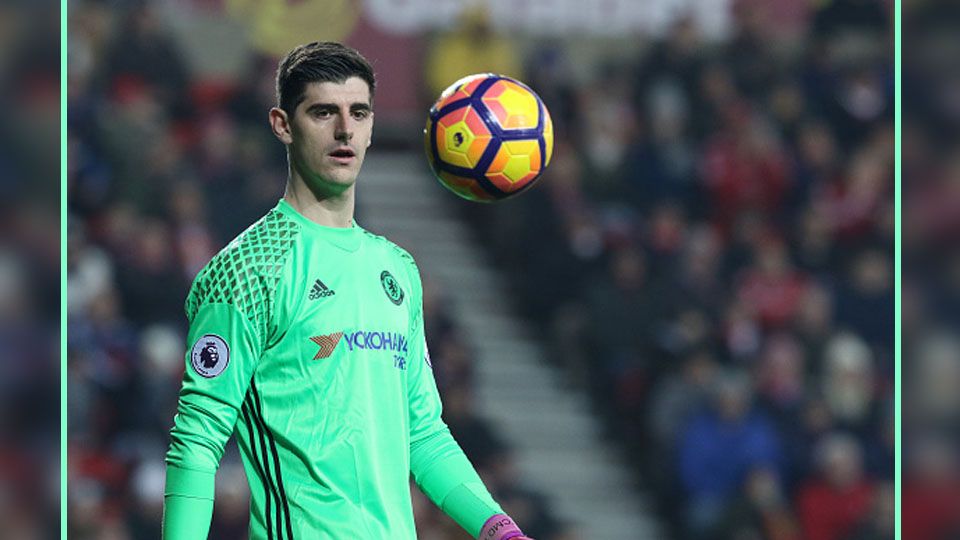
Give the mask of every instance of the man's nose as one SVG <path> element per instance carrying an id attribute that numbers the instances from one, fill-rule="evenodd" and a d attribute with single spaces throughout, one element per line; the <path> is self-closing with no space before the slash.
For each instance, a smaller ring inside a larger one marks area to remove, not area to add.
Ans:
<path id="1" fill-rule="evenodd" d="M 351 120 L 349 115 L 339 115 L 338 121 L 336 127 L 335 136 L 336 140 L 345 142 L 350 140 L 352 138 L 353 130 L 351 124 Z"/>

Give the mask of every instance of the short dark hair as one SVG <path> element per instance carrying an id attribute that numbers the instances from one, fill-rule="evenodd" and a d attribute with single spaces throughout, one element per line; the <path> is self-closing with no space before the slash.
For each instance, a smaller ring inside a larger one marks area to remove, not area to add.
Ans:
<path id="1" fill-rule="evenodd" d="M 291 115 L 304 98 L 304 91 L 307 84 L 315 82 L 329 82 L 342 83 L 351 77 L 359 77 L 368 84 L 372 101 L 375 89 L 375 77 L 371 64 L 356 50 L 336 42 L 311 42 L 297 47 L 288 53 L 279 64 L 276 77 L 276 90 L 279 107 Z"/>

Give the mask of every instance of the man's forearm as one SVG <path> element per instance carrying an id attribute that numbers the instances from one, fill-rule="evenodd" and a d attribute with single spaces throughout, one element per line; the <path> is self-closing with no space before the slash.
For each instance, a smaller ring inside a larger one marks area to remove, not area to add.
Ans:
<path id="1" fill-rule="evenodd" d="M 494 515 L 503 513 L 502 509 L 493 499 L 479 477 L 474 468 L 447 429 L 443 430 L 411 446 L 411 470 L 417 483 L 423 492 L 441 509 L 474 537 L 478 536 L 485 522 Z"/>
<path id="2" fill-rule="evenodd" d="M 215 473 L 181 468 L 168 464 L 167 468 L 163 520 L 163 540 L 206 540 L 211 522 L 214 500 L 214 483 Z"/>
<path id="3" fill-rule="evenodd" d="M 183 496 L 167 495 L 164 501 L 163 524 L 162 540 L 207 540 L 213 510 L 214 501 L 210 499 L 199 499 Z"/>

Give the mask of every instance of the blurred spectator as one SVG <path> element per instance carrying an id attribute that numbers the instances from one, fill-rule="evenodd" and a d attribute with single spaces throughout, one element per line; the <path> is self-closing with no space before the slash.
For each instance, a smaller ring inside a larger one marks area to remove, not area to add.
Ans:
<path id="1" fill-rule="evenodd" d="M 855 256 L 851 263 L 847 279 L 838 292 L 838 319 L 846 324 L 871 345 L 883 344 L 886 349 L 892 348 L 894 336 L 894 318 L 891 309 L 893 302 L 893 261 L 879 249 L 869 249 Z"/>
<path id="2" fill-rule="evenodd" d="M 719 112 L 723 128 L 712 136 L 704 152 L 703 163 L 703 177 L 705 185 L 710 194 L 709 207 L 718 225 L 728 232 L 734 224 L 738 215 L 747 212 L 758 212 L 769 218 L 776 219 L 781 208 L 791 181 L 785 156 L 771 127 L 744 102 L 735 102 L 727 105 Z"/>
<path id="3" fill-rule="evenodd" d="M 806 396 L 806 383 L 805 379 L 806 367 L 803 352 L 798 341 L 789 334 L 772 335 L 765 345 L 756 374 L 758 394 L 771 410 L 781 413 L 796 411 Z"/>
<path id="4" fill-rule="evenodd" d="M 744 484 L 751 470 L 762 467 L 769 468 L 777 474 L 781 463 L 781 442 L 769 421 L 753 408 L 753 392 L 749 378 L 742 372 L 724 373 L 718 380 L 714 397 L 716 410 L 709 410 L 694 417 L 684 427 L 679 448 L 680 477 L 689 495 L 687 521 L 689 538 L 710 538 L 723 535 L 718 529 L 729 499 L 735 495 Z"/>
<path id="5" fill-rule="evenodd" d="M 611 395 L 623 429 L 636 427 L 652 366 L 648 361 L 648 351 L 653 348 L 656 330 L 654 326 L 658 300 L 657 291 L 647 286 L 648 278 L 645 259 L 637 249 L 623 248 L 611 254 L 606 274 L 592 282 L 592 287 L 586 290 L 588 322 L 586 330 L 592 350 L 598 353 L 593 362 L 598 375 L 595 379 L 595 390 Z"/>
<path id="6" fill-rule="evenodd" d="M 910 398 L 905 408 L 906 421 L 911 425 L 921 429 L 930 428 L 951 429 L 960 418 L 960 396 L 956 390 L 960 384 L 960 340 L 950 332 L 939 330 L 932 330 L 916 340 L 910 351 L 911 357 L 915 359 L 906 370 L 906 377 L 911 383 L 903 390 Z"/>
<path id="7" fill-rule="evenodd" d="M 851 536 L 851 540 L 891 540 L 895 538 L 896 527 L 895 516 L 896 512 L 894 492 L 894 487 L 890 482 L 879 485 L 871 504 L 870 511 Z"/>
<path id="8" fill-rule="evenodd" d="M 783 243 L 775 238 L 761 241 L 755 249 L 754 264 L 742 276 L 738 291 L 738 299 L 741 305 L 748 307 L 751 313 L 766 330 L 781 328 L 791 321 L 797 312 L 808 283 L 806 276 L 794 269 L 789 259 L 789 255 Z"/>
<path id="9" fill-rule="evenodd" d="M 604 350 L 603 356 L 608 364 L 608 370 L 616 374 L 626 370 L 628 365 L 639 360 L 650 343 L 650 336 L 645 333 L 650 326 L 637 322 L 635 312 L 639 311 L 642 315 L 653 316 L 651 291 L 645 286 L 648 279 L 646 262 L 642 254 L 635 249 L 625 248 L 614 253 L 610 259 L 606 277 L 595 280 L 596 290 L 589 291 L 591 333 Z"/>
<path id="10" fill-rule="evenodd" d="M 170 230 L 166 223 L 158 220 L 143 220 L 137 229 L 133 243 L 133 249 L 118 260 L 119 265 L 117 279 L 118 288 L 124 304 L 123 310 L 132 321 L 141 325 L 178 319 L 184 303 L 180 299 L 169 294 L 170 290 L 183 290 L 187 285 L 172 256 L 173 246 Z"/>
<path id="11" fill-rule="evenodd" d="M 874 362 L 872 353 L 863 341 L 854 335 L 843 333 L 832 338 L 826 348 L 823 368 L 822 391 L 831 414 L 837 423 L 867 438 L 873 426 L 870 422 L 875 419 L 875 397 Z"/>
<path id="12" fill-rule="evenodd" d="M 472 392 L 465 382 L 453 387 L 447 387 L 444 393 L 444 419 L 458 443 L 470 457 L 471 461 L 476 467 L 485 469 L 493 466 L 493 462 L 503 455 L 506 446 L 489 423 L 473 411 Z"/>
<path id="13" fill-rule="evenodd" d="M 902 531 L 906 537 L 921 539 L 935 539 L 946 538 L 960 530 L 960 486 L 955 449 L 940 435 L 927 435 L 914 442 L 911 454 L 905 460 L 902 501 Z"/>
<path id="14" fill-rule="evenodd" d="M 659 446 L 671 448 L 669 455 L 675 455 L 672 448 L 688 418 L 708 406 L 711 392 L 716 379 L 718 367 L 715 359 L 706 350 L 698 350 L 685 359 L 680 372 L 666 377 L 657 388 L 651 400 L 651 406 L 649 414 L 650 430 L 654 435 Z"/>
<path id="15" fill-rule="evenodd" d="M 856 439 L 844 434 L 832 434 L 821 441 L 816 450 L 819 475 L 809 480 L 801 487 L 798 501 L 799 513 L 805 536 L 811 540 L 840 540 L 852 534 L 857 526 L 867 515 L 875 493 L 875 487 L 864 475 L 862 449 Z"/>
<path id="16" fill-rule="evenodd" d="M 764 538 L 774 540 L 798 540 L 803 537 L 787 500 L 782 486 L 776 473 L 767 468 L 759 467 L 750 471 L 740 496 L 729 505 L 725 514 L 723 524 L 720 529 L 732 538 Z"/>
<path id="17" fill-rule="evenodd" d="M 629 80 L 626 74 L 611 66 L 604 66 L 596 79 L 579 90 L 577 102 L 578 109 L 591 112 L 581 117 L 582 122 L 571 134 L 582 149 L 586 176 L 589 180 L 583 187 L 589 193 L 613 196 L 619 191 L 619 178 L 629 150 L 635 139 L 637 130 L 636 119 L 636 109 L 631 100 Z"/>
<path id="18" fill-rule="evenodd" d="M 490 23 L 489 14 L 483 5 L 478 4 L 463 10 L 459 25 L 442 35 L 436 37 L 430 45 L 426 59 L 425 76 L 430 102 L 436 99 L 442 91 L 455 81 L 467 75 L 489 72 L 520 78 L 522 67 L 520 57 L 515 44 L 507 37 L 499 33 L 495 33 Z"/>
<path id="19" fill-rule="evenodd" d="M 812 283 L 798 306 L 796 316 L 794 320 L 794 330 L 802 345 L 805 357 L 814 359 L 822 356 L 834 326 L 834 298 L 826 288 L 816 283 Z M 807 366 L 808 373 L 817 373 L 817 365 L 811 361 Z"/>

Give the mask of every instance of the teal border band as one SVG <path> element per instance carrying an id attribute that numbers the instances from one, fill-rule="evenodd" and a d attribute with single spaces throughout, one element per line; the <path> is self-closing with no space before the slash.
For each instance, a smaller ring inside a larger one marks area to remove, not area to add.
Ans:
<path id="1" fill-rule="evenodd" d="M 894 247 L 895 297 L 894 306 L 895 328 L 895 390 L 894 394 L 895 408 L 895 468 L 894 472 L 895 496 L 895 539 L 900 540 L 901 536 L 901 403 L 901 239 L 901 0 L 895 0 L 894 11 L 895 58 L 894 60 L 895 108 L 894 112 L 895 136 L 894 176 L 895 180 L 895 243 Z"/>
<path id="2" fill-rule="evenodd" d="M 60 501 L 60 526 L 62 539 L 67 539 L 67 480 L 68 476 L 67 455 L 67 335 L 67 191 L 67 58 L 68 41 L 67 32 L 68 11 L 67 0 L 60 0 L 60 24 L 61 28 L 60 43 L 61 58 L 60 65 L 60 173 L 61 177 L 60 188 L 60 269 L 61 273 L 60 320 L 60 386 L 61 390 L 60 407 L 60 474 L 61 478 Z"/>

